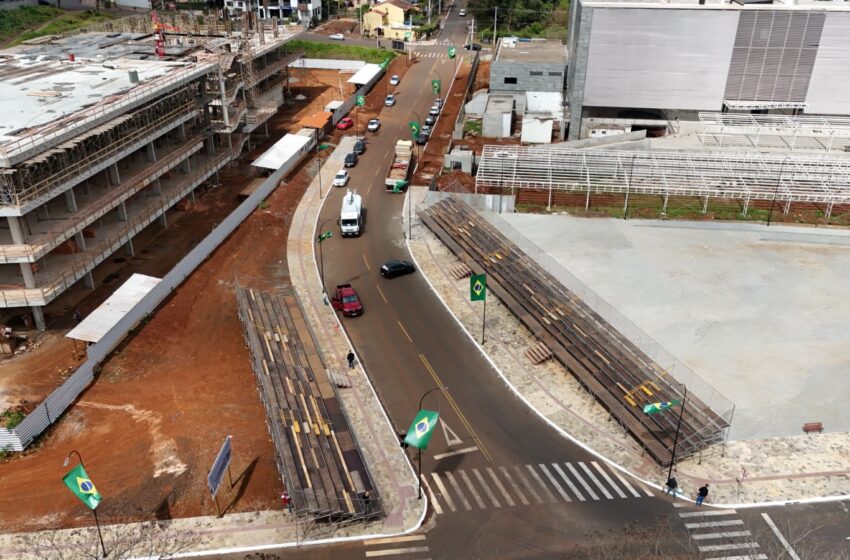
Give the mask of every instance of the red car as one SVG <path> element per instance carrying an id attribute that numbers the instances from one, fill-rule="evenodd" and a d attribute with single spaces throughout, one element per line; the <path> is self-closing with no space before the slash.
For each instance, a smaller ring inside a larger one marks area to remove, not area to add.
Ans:
<path id="1" fill-rule="evenodd" d="M 350 128 L 354 126 L 354 121 L 350 118 L 347 117 L 340 120 L 340 121 L 336 126 L 337 129 L 341 130 L 345 130 Z"/>
<path id="2" fill-rule="evenodd" d="M 342 312 L 343 316 L 355 317 L 363 314 L 363 308 L 358 296 L 351 284 L 341 284 L 336 287 L 336 295 L 331 298 L 332 306 L 334 309 Z"/>

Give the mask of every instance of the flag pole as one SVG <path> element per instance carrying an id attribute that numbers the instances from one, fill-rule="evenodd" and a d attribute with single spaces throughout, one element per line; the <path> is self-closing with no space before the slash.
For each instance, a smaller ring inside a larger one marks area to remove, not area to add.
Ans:
<path id="1" fill-rule="evenodd" d="M 105 548 L 100 525 L 99 526 L 99 521 L 96 513 L 96 509 L 93 508 L 92 510 L 96 524 L 97 529 L 100 542 L 104 558 L 109 556 Z"/>
<path id="2" fill-rule="evenodd" d="M 684 390 L 684 394 L 676 429 L 674 440 L 674 444 L 672 452 L 671 462 L 668 471 L 668 475 L 667 480 L 669 481 L 672 475 L 672 472 L 675 461 L 678 439 L 684 411 L 686 405 L 687 397 L 687 386 L 683 384 Z"/>
<path id="3" fill-rule="evenodd" d="M 483 302 L 483 306 L 482 327 L 482 332 L 481 343 L 483 346 L 485 337 L 486 317 L 486 292 L 485 295 Z"/>
<path id="4" fill-rule="evenodd" d="M 422 499 L 422 469 L 421 465 L 422 453 L 422 449 L 419 447 L 418 454 L 418 499 Z"/>

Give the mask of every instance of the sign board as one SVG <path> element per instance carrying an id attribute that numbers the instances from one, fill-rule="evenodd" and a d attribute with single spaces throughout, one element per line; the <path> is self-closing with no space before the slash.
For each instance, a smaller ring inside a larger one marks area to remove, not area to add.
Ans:
<path id="1" fill-rule="evenodd" d="M 225 472 L 229 466 L 232 458 L 231 436 L 227 436 L 215 460 L 211 469 L 208 474 L 208 486 L 213 499 L 216 495 Z"/>
<path id="2" fill-rule="evenodd" d="M 450 59 L 451 59 L 455 58 L 456 54 L 456 50 L 454 46 L 449 46 L 448 49 L 448 55 Z"/>
<path id="3" fill-rule="evenodd" d="M 391 47 L 393 50 L 404 51 L 405 49 L 405 45 L 403 41 L 396 40 L 392 40 L 391 43 Z"/>
<path id="4" fill-rule="evenodd" d="M 365 103 L 365 96 L 363 95 L 357 95 L 356 98 L 356 104 L 359 106 L 363 106 Z"/>
<path id="5" fill-rule="evenodd" d="M 404 37 L 405 41 L 409 41 L 411 38 L 411 32 L 405 32 Z"/>

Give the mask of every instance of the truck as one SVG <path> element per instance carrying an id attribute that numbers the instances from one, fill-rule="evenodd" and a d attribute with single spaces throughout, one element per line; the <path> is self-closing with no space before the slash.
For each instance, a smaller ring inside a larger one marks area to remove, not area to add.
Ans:
<path id="1" fill-rule="evenodd" d="M 336 293 L 331 299 L 333 309 L 342 312 L 343 316 L 350 317 L 355 317 L 363 314 L 363 308 L 358 296 L 351 284 L 347 283 L 336 286 Z"/>
<path id="2" fill-rule="evenodd" d="M 398 140 L 395 145 L 393 162 L 392 163 L 387 177 L 385 183 L 387 191 L 398 192 L 406 190 L 408 182 L 408 175 L 411 167 L 413 150 L 413 142 L 409 140 Z"/>
<path id="3" fill-rule="evenodd" d="M 362 232 L 362 199 L 360 195 L 349 189 L 346 193 L 342 203 L 339 222 L 341 235 L 343 237 L 354 237 L 359 236 Z"/>

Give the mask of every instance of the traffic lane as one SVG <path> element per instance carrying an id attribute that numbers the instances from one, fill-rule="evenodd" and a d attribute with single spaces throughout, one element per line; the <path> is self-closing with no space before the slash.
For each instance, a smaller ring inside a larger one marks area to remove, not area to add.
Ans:
<path id="1" fill-rule="evenodd" d="M 345 39 L 341 41 L 329 39 L 329 35 L 318 34 L 316 33 L 306 32 L 301 34 L 300 38 L 314 42 L 345 45 L 352 45 L 372 47 L 376 47 L 376 41 L 373 39 L 366 39 L 355 36 L 344 35 Z"/>
<path id="2" fill-rule="evenodd" d="M 744 519 L 747 527 L 755 536 L 754 540 L 759 540 L 762 536 L 773 541 L 770 545 L 771 550 L 783 550 L 782 546 L 773 529 L 764 518 L 766 514 L 775 527 L 801 558 L 850 558 L 850 511 L 846 502 L 835 502 L 819 504 L 798 504 L 779 507 L 744 509 L 738 511 L 740 517 Z"/>

